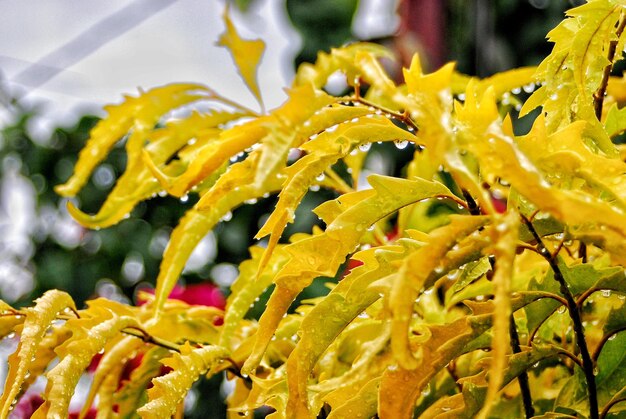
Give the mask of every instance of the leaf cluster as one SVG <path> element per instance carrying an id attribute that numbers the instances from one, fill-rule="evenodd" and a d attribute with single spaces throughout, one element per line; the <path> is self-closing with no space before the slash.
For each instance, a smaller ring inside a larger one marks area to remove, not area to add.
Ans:
<path id="1" fill-rule="evenodd" d="M 227 401 L 233 418 L 269 406 L 272 417 L 386 418 L 431 417 L 601 417 L 624 410 L 626 370 L 620 348 L 623 344 L 626 247 L 626 203 L 624 151 L 614 140 L 626 129 L 624 77 L 610 77 L 611 68 L 624 49 L 625 1 L 596 0 L 574 9 L 549 35 L 554 51 L 536 68 L 520 68 L 480 80 L 457 73 L 452 63 L 426 75 L 416 55 L 399 85 L 387 76 L 381 62 L 388 52 L 373 44 L 354 44 L 320 54 L 316 63 L 302 65 L 282 107 L 261 113 L 234 103 L 202 84 L 178 84 L 156 88 L 108 109 L 109 115 L 94 128 L 70 179 L 56 191 L 74 197 L 115 144 L 124 138 L 128 164 L 97 214 L 87 214 L 71 203 L 67 209 L 84 227 L 101 228 L 120 222 L 140 202 L 163 192 L 176 197 L 198 194 L 198 202 L 181 219 L 163 256 L 153 301 L 138 308 L 97 299 L 78 311 L 69 295 L 50 290 L 31 307 L 19 311 L 4 305 L 0 324 L 3 334 L 20 333 L 20 344 L 9 360 L 10 372 L 0 406 L 5 417 L 35 377 L 45 373 L 48 382 L 37 416 L 65 416 L 76 383 L 95 355 L 103 352 L 83 415 L 96 397 L 99 416 L 158 417 L 181 415 L 183 399 L 196 379 L 226 371 L 235 388 Z M 242 263 L 224 311 L 167 300 L 192 250 L 207 232 L 230 219 L 233 209 L 269 195 L 278 195 L 275 209 L 256 235 L 259 244 L 250 248 L 250 259 Z M 226 32 L 219 41 L 231 50 L 243 79 L 263 108 L 255 73 L 263 48 L 262 43 L 241 39 L 226 15 Z M 361 174 L 370 148 L 377 142 L 391 143 L 412 157 L 403 177 Z M 283 237 L 305 195 L 321 187 L 336 195 L 313 210 L 325 227 Z M 327 294 L 292 307 L 298 296 L 318 277 L 340 277 Z M 515 135 L 512 114 L 524 115 L 539 107 L 541 111 L 527 134 Z M 351 92 L 335 97 L 323 90 L 330 75 L 344 74 Z M 191 111 L 185 118 L 168 118 L 171 111 L 199 101 L 211 104 L 209 111 Z M 247 316 L 251 306 L 269 288 L 272 293 L 258 321 Z M 142 354 L 142 361 L 129 380 L 118 385 L 125 361 Z M 446 211 L 432 211 L 445 203 Z"/>

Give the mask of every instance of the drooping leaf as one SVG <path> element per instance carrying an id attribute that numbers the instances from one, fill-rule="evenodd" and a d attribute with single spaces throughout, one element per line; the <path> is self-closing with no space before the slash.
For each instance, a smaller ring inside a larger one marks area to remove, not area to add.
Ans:
<path id="1" fill-rule="evenodd" d="M 271 258 L 263 272 L 258 275 L 258 269 L 260 261 L 264 253 L 264 249 L 255 246 L 250 248 L 252 258 L 244 262 L 239 265 L 239 275 L 231 287 L 231 293 L 228 298 L 227 303 L 227 308 L 220 334 L 219 345 L 224 347 L 229 348 L 235 330 L 248 311 L 250 307 L 266 288 L 270 286 L 274 277 L 282 267 L 288 258 L 283 246 L 278 246 L 272 254 Z"/>
<path id="2" fill-rule="evenodd" d="M 148 390 L 149 401 L 136 412 L 143 418 L 160 418 L 169 417 L 174 414 L 179 403 L 183 401 L 185 395 L 195 381 L 223 359 L 228 356 L 228 351 L 218 346 L 209 346 L 194 348 L 187 344 L 182 346 L 180 354 L 175 353 L 173 357 L 165 360 L 164 364 L 173 370 L 167 374 L 152 380 L 154 386 Z"/>
<path id="3" fill-rule="evenodd" d="M 33 415 L 34 418 L 53 417 L 61 417 L 65 415 L 68 409 L 70 400 L 82 374 L 96 354 L 103 349 L 107 342 L 118 335 L 125 327 L 138 327 L 138 323 L 131 311 L 125 308 L 120 304 L 114 304 L 106 300 L 100 299 L 89 302 L 90 317 L 68 320 L 66 325 L 73 333 L 72 337 L 64 342 L 57 350 L 60 360 L 58 364 L 46 374 L 48 381 L 44 394 L 44 402 Z"/>
<path id="4" fill-rule="evenodd" d="M 380 248 L 361 251 L 352 257 L 363 262 L 365 266 L 357 267 L 335 287 L 331 291 L 326 298 L 318 303 L 303 319 L 301 336 L 299 342 L 287 361 L 287 378 L 289 394 L 287 409 L 300 417 L 314 417 L 318 414 L 314 409 L 309 411 L 307 382 L 316 361 L 343 329 L 359 315 L 366 308 L 379 298 L 378 292 L 366 289 L 372 282 L 382 276 L 386 276 L 396 269 L 390 262 L 400 256 L 402 248 L 393 246 L 387 249 Z M 357 288 L 363 291 L 357 293 Z"/>
<path id="5" fill-rule="evenodd" d="M 92 384 L 86 398 L 84 406 L 82 410 L 82 414 L 86 414 L 88 410 L 94 402 L 96 395 L 104 393 L 101 388 L 107 380 L 107 379 L 120 364 L 123 365 L 125 360 L 134 355 L 139 348 L 143 345 L 143 342 L 135 337 L 127 336 L 122 338 L 115 342 L 111 342 L 112 344 L 102 356 L 94 373 Z"/>
<path id="6" fill-rule="evenodd" d="M 256 165 L 260 156 L 259 152 L 255 152 L 245 160 L 232 165 L 226 173 L 220 177 L 214 186 L 201 197 L 194 207 L 185 214 L 171 235 L 169 244 L 165 251 L 156 283 L 155 317 L 159 316 L 168 297 L 193 250 L 203 237 L 224 217 L 233 209 L 248 200 L 262 197 L 266 193 L 270 193 L 280 188 L 282 178 L 276 174 L 270 175 L 259 186 L 254 182 Z"/>
<path id="7" fill-rule="evenodd" d="M 283 186 L 275 209 L 255 237 L 260 238 L 270 235 L 270 239 L 267 252 L 270 253 L 280 238 L 287 224 L 293 222 L 295 211 L 308 189 L 313 183 L 315 178 L 340 159 L 346 156 L 354 148 L 362 144 L 368 144 L 374 141 L 384 141 L 399 140 L 414 141 L 415 137 L 410 133 L 397 127 L 386 118 L 373 116 L 364 123 L 357 119 L 337 125 L 333 130 L 326 130 L 314 139 L 304 144 L 301 149 L 309 153 L 289 167 L 285 171 L 287 178 Z"/>
<path id="8" fill-rule="evenodd" d="M 93 170 L 105 157 L 113 145 L 123 138 L 132 129 L 136 139 L 132 146 L 141 148 L 146 138 L 145 135 L 147 131 L 152 129 L 165 112 L 185 104 L 204 98 L 208 98 L 210 94 L 206 87 L 198 84 L 173 84 L 150 90 L 137 97 L 126 97 L 126 101 L 119 105 L 105 107 L 110 116 L 103 120 L 92 130 L 89 140 L 81 152 L 72 176 L 64 185 L 60 185 L 55 188 L 56 192 L 64 196 L 75 196 L 85 184 Z"/>
<path id="9" fill-rule="evenodd" d="M 496 234 L 493 252 L 496 260 L 494 276 L 492 280 L 494 287 L 494 308 L 492 350 L 492 361 L 489 376 L 489 382 L 485 399 L 484 406 L 478 414 L 478 418 L 487 418 L 496 400 L 498 392 L 505 378 L 505 372 L 508 364 L 506 356 L 510 348 L 510 339 L 509 332 L 511 312 L 510 292 L 517 246 L 519 219 L 519 215 L 515 212 L 509 212 L 500 219 L 495 219 L 497 224 L 494 230 Z"/>
<path id="10" fill-rule="evenodd" d="M 485 218 L 472 216 L 456 216 L 451 218 L 450 224 L 434 231 L 430 234 L 428 243 L 410 254 L 405 258 L 395 280 L 393 281 L 389 296 L 388 303 L 392 316 L 392 337 L 391 344 L 394 354 L 399 364 L 408 370 L 416 367 L 418 363 L 411 351 L 409 340 L 409 328 L 413 311 L 413 304 L 422 290 L 431 286 L 438 277 L 436 269 L 444 256 L 454 245 L 466 236 L 474 232 L 486 222 Z"/>
<path id="11" fill-rule="evenodd" d="M 206 115 L 195 113 L 181 121 L 170 122 L 163 128 L 153 131 L 150 135 L 150 142 L 143 149 L 129 150 L 127 157 L 128 162 L 124 174 L 118 179 L 116 184 L 97 214 L 87 215 L 69 203 L 68 210 L 73 217 L 83 225 L 92 228 L 103 228 L 114 224 L 126 217 L 138 202 L 155 196 L 161 189 L 159 181 L 154 175 L 149 164 L 163 168 L 169 176 L 176 176 L 182 173 L 183 167 L 175 164 L 164 167 L 166 162 L 178 151 L 192 141 L 201 143 L 219 135 L 219 129 L 213 128 L 245 114 L 228 112 L 216 112 Z M 149 157 L 144 158 L 144 154 Z"/>
<path id="12" fill-rule="evenodd" d="M 340 265 L 344 262 L 346 255 L 354 251 L 360 239 L 371 225 L 402 207 L 414 202 L 436 196 L 452 196 L 444 185 L 419 179 L 411 181 L 373 175 L 368 179 L 374 189 L 364 194 L 355 192 L 362 200 L 344 211 L 331 222 L 324 233 L 289 245 L 285 248 L 292 256 L 289 262 L 283 267 L 274 280 L 276 287 L 260 320 L 260 326 L 254 351 L 243 367 L 246 374 L 256 368 L 278 323 L 295 297 L 318 276 L 334 276 Z M 394 192 L 402 189 L 405 193 L 400 195 Z"/>
<path id="13" fill-rule="evenodd" d="M 59 313 L 68 308 L 75 311 L 75 306 L 73 300 L 67 293 L 56 290 L 46 291 L 43 296 L 36 300 L 36 305 L 25 310 L 26 316 L 22 330 L 19 344 L 15 352 L 8 359 L 9 369 L 4 387 L 4 391 L 0 400 L 0 416 L 6 417 L 28 373 L 29 367 L 33 363 L 32 359 L 36 354 L 39 346 L 48 328 Z"/>

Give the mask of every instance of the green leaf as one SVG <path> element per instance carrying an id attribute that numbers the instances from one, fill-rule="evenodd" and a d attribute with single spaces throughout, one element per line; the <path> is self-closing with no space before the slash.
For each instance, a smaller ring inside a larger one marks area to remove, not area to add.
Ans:
<path id="1" fill-rule="evenodd" d="M 169 354 L 164 348 L 156 347 L 147 351 L 142 358 L 140 365 L 132 371 L 130 378 L 122 387 L 113 389 L 115 392 L 113 396 L 114 403 L 118 406 L 119 417 L 128 419 L 137 417 L 137 409 L 147 402 L 147 393 L 146 389 L 153 378 L 159 375 L 162 365 L 159 361 Z"/>

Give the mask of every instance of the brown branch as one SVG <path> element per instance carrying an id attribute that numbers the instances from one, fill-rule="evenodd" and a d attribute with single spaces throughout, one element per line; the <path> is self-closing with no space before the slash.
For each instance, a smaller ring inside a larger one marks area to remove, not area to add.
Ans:
<path id="1" fill-rule="evenodd" d="M 151 335 L 146 331 L 139 327 L 135 327 L 131 326 L 122 330 L 122 333 L 137 337 L 148 343 L 165 348 L 166 349 L 180 353 L 180 349 L 179 345 L 157 337 Z"/>
<path id="2" fill-rule="evenodd" d="M 601 120 L 604 99 L 610 76 L 613 66 L 613 62 L 615 58 L 616 48 L 620 38 L 626 26 L 626 20 L 622 14 L 615 34 L 617 38 L 610 41 L 607 57 L 609 64 L 604 69 L 600 85 L 593 95 L 594 103 L 594 108 L 595 114 L 598 120 Z"/>
<path id="3" fill-rule="evenodd" d="M 566 306 L 573 324 L 577 345 L 581 355 L 584 374 L 587 382 L 589 399 L 590 413 L 589 417 L 592 419 L 598 419 L 599 415 L 598 407 L 597 390 L 594 372 L 594 363 L 589 352 L 587 345 L 582 322 L 580 309 L 577 304 L 568 286 L 555 258 L 545 245 L 529 219 L 521 215 L 522 220 L 529 230 L 537 243 L 537 247 L 540 253 L 549 264 L 554 274 L 554 278 L 559 284 L 561 293 L 567 302 Z"/>
<path id="4" fill-rule="evenodd" d="M 417 132 L 419 129 L 415 122 L 411 119 L 407 112 L 402 112 L 402 113 L 388 109 L 361 97 L 359 89 L 355 85 L 355 95 L 352 97 L 348 97 L 342 101 L 349 101 L 363 105 L 375 109 L 392 118 L 400 121 L 404 123 L 413 132 Z"/>

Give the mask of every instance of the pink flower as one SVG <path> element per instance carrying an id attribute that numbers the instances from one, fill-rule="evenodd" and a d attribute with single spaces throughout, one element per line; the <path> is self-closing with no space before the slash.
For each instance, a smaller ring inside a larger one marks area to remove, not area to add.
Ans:
<path id="1" fill-rule="evenodd" d="M 203 283 L 199 284 L 191 284 L 183 287 L 183 286 L 176 285 L 168 298 L 179 300 L 191 305 L 201 305 L 215 307 L 223 310 L 226 304 L 226 300 L 218 287 L 210 283 Z M 154 289 L 150 288 L 142 289 L 143 291 L 154 294 Z M 137 302 L 138 306 L 143 304 L 147 301 L 139 299 Z"/>
<path id="2" fill-rule="evenodd" d="M 183 301 L 191 305 L 201 305 L 210 306 L 222 309 L 225 308 L 226 301 L 219 288 L 212 284 L 208 283 L 204 283 L 200 284 L 192 284 L 185 287 L 179 286 L 175 286 L 169 298 Z"/>

